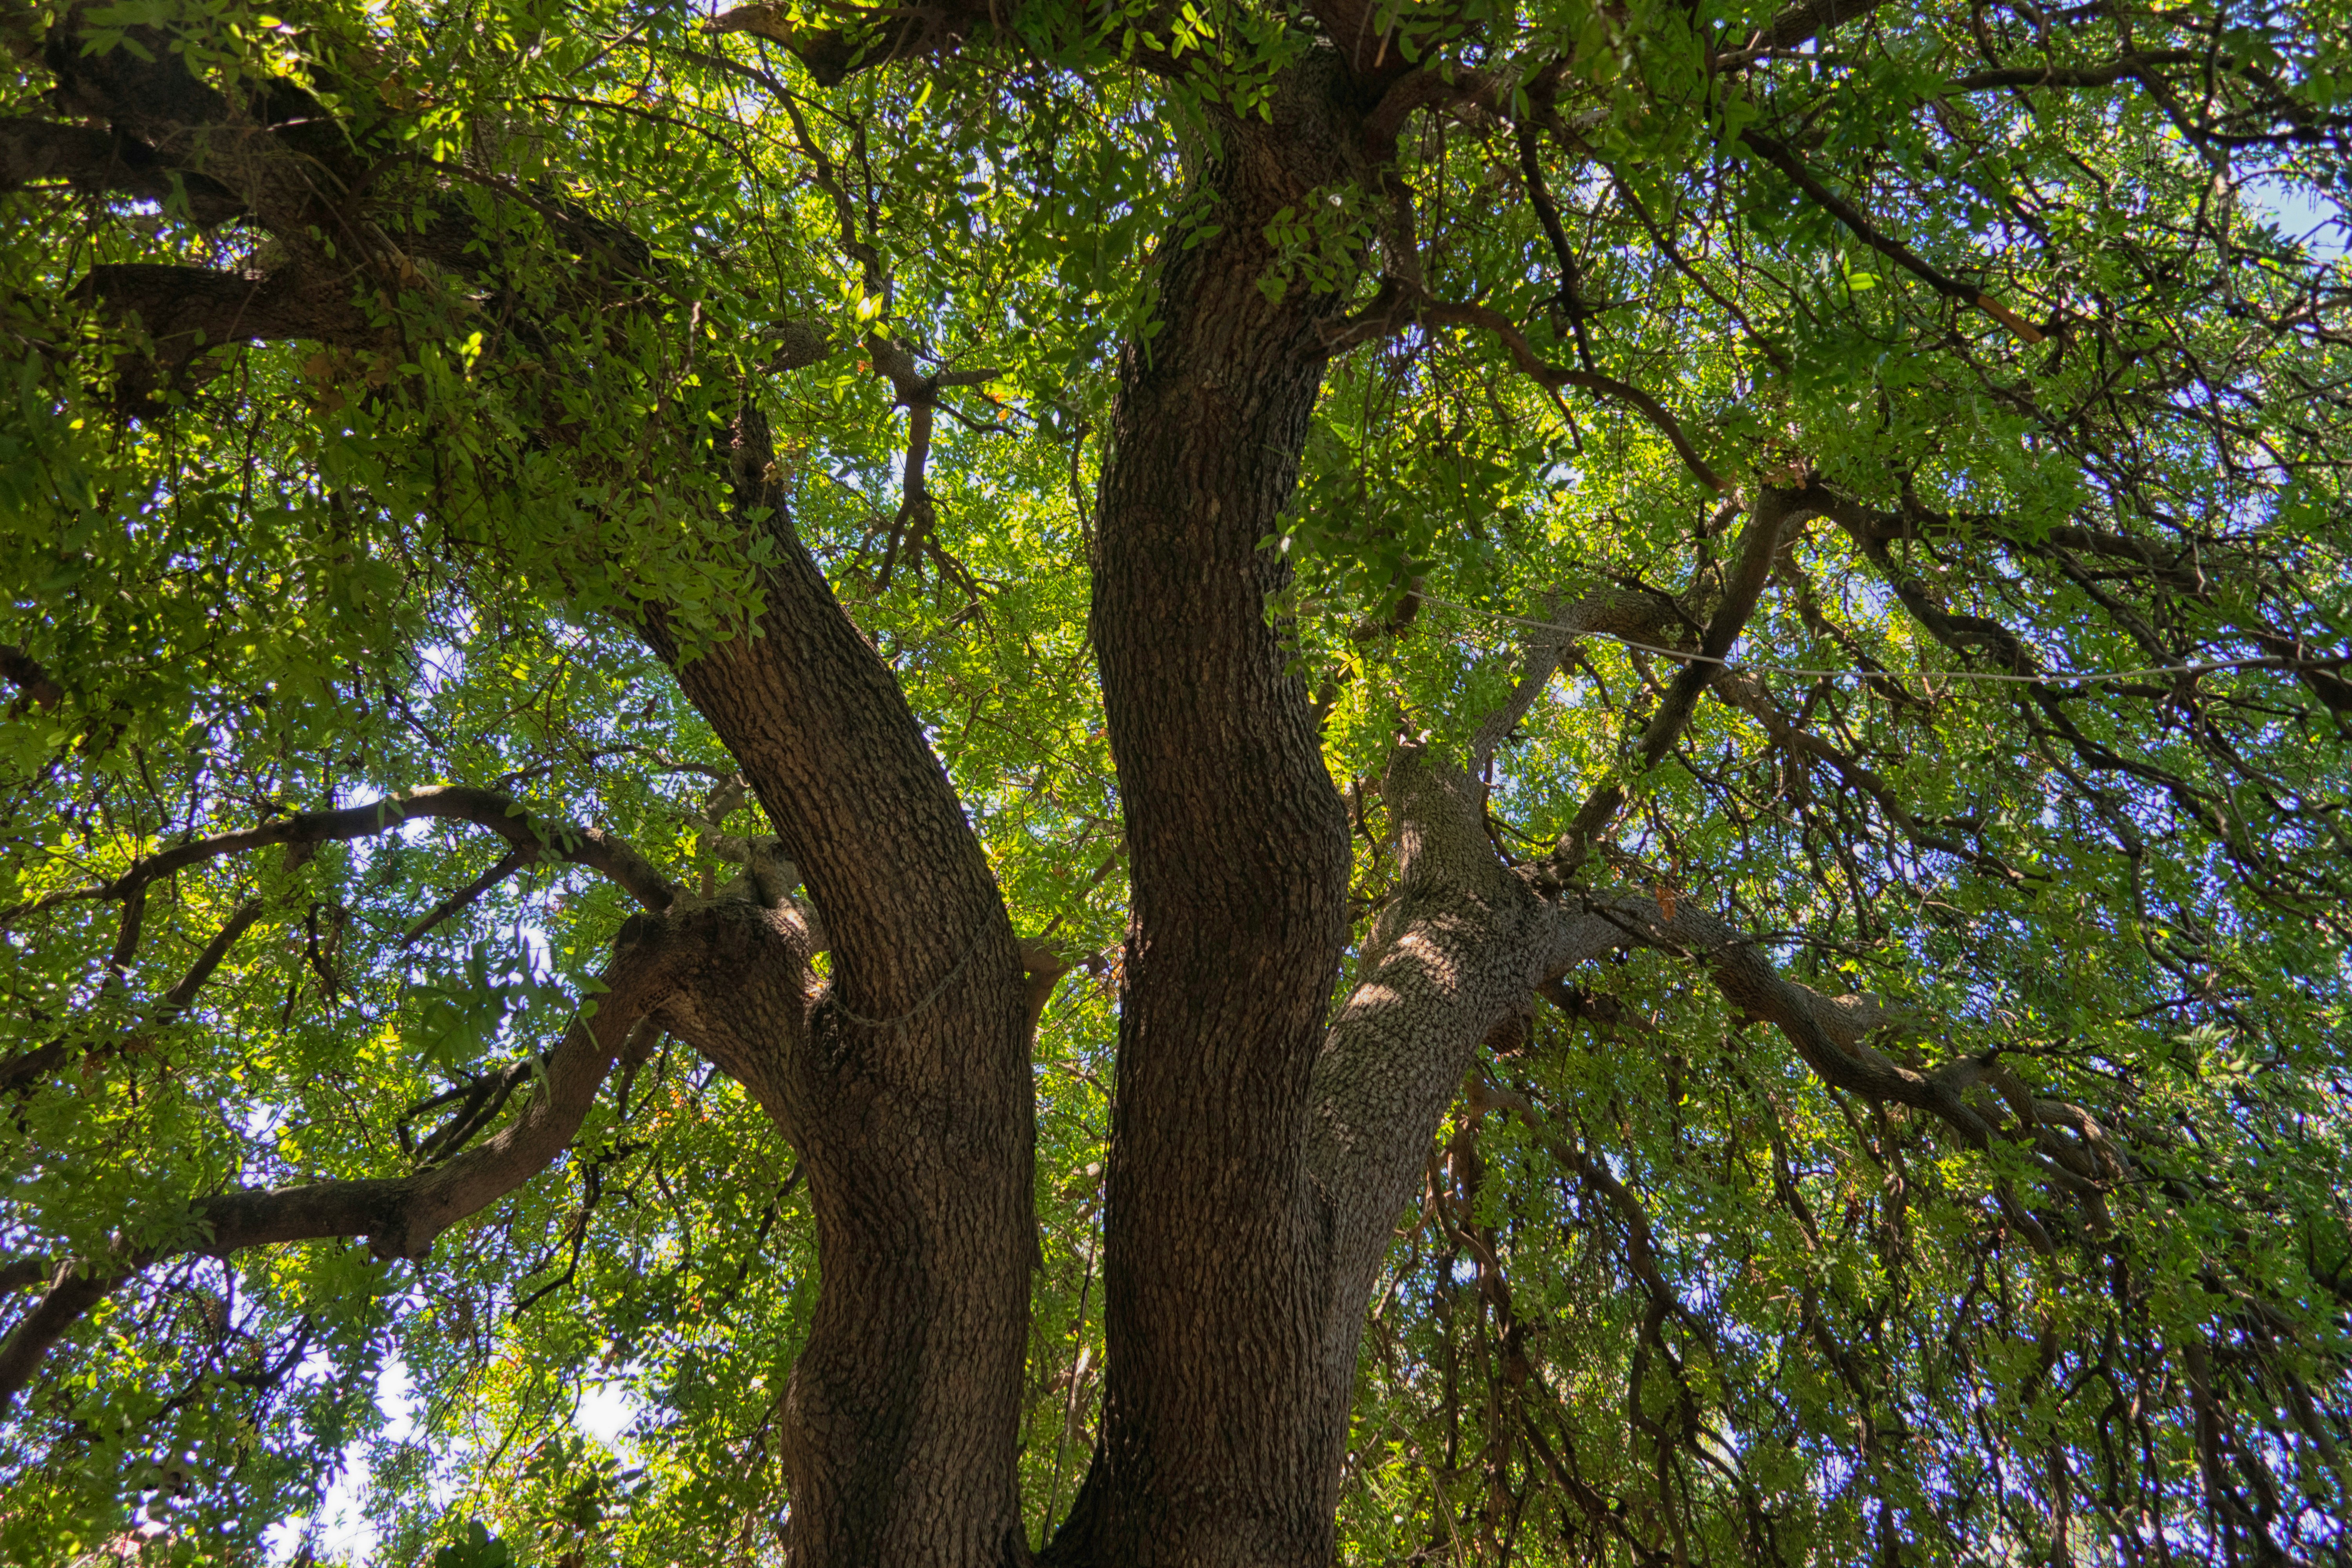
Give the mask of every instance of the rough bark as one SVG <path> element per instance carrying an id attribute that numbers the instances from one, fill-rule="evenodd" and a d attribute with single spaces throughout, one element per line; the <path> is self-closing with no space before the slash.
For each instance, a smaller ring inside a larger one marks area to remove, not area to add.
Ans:
<path id="1" fill-rule="evenodd" d="M 60 180 L 89 191 L 110 192 L 164 204 L 183 203 L 189 218 L 207 227 L 234 216 L 243 208 L 236 197 L 204 175 L 170 169 L 153 149 L 121 133 L 98 128 L 24 118 L 0 119 L 0 190 Z"/>
<path id="2" fill-rule="evenodd" d="M 1327 1384 L 1339 1401 L 1326 1419 L 1345 1423 L 1364 1310 L 1397 1218 L 1422 1179 L 1430 1142 L 1481 1045 L 1496 1026 L 1525 1011 L 1531 994 L 1582 962 L 1623 943 L 1623 934 L 1605 917 L 1566 910 L 1498 859 L 1485 827 L 1483 792 L 1467 770 L 1423 745 L 1400 745 L 1381 780 L 1399 858 L 1398 889 L 1366 942 L 1355 985 L 1331 1024 L 1313 1071 L 1310 1163 L 1317 1184 L 1334 1195 L 1333 1250 L 1323 1327 Z M 1663 595 L 1600 588 L 1559 607 L 1558 595 L 1547 605 L 1554 629 L 1528 637 L 1513 696 L 1475 728 L 1470 766 L 1482 769 L 1533 704 L 1578 638 L 1595 632 L 1672 641 L 1679 612 Z"/>
<path id="3" fill-rule="evenodd" d="M 1356 109 L 1337 60 L 1319 55 L 1285 85 L 1271 125 L 1228 124 L 1203 176 L 1222 232 L 1188 250 L 1181 231 L 1163 241 L 1158 334 L 1127 350 L 1100 493 L 1091 623 L 1129 834 L 1132 906 L 1121 1013 L 1105 1233 L 1106 1385 L 1098 1448 L 1053 1555 L 1059 1561 L 1107 1563 L 1328 1563 L 1345 1422 L 1332 1423 L 1320 1324 L 1331 1211 L 1305 1163 L 1309 1079 L 1347 931 L 1349 855 L 1344 811 L 1323 766 L 1305 687 L 1290 674 L 1266 599 L 1285 580 L 1279 561 L 1258 548 L 1290 495 L 1339 300 L 1293 289 L 1271 303 L 1258 286 L 1276 260 L 1262 236 L 1273 213 L 1351 170 Z"/>
<path id="4" fill-rule="evenodd" d="M 1024 1560 L 1016 1466 L 1031 1261 L 1034 1120 L 1023 963 L 993 879 L 955 794 L 887 668 L 841 608 L 769 490 L 765 429 L 750 415 L 737 428 L 734 470 L 743 503 L 772 506 L 779 565 L 765 574 L 763 613 L 751 634 L 684 659 L 656 615 L 647 628 L 760 796 L 824 921 L 834 984 L 812 997 L 807 936 L 772 888 L 765 918 L 744 915 L 705 961 L 708 975 L 673 1011 L 672 1026 L 744 1081 L 793 1139 L 811 1183 L 824 1290 L 808 1342 L 795 1365 L 782 1409 L 794 1561 L 814 1564 L 982 1564 Z"/>
<path id="5" fill-rule="evenodd" d="M 1315 1067 L 1309 1163 L 1316 1184 L 1332 1195 L 1331 1256 L 1322 1323 L 1328 1421 L 1345 1432 L 1365 1308 L 1397 1220 L 1421 1183 L 1433 1136 L 1483 1040 L 1497 1024 L 1524 1011 L 1536 987 L 1622 940 L 1604 918 L 1561 910 L 1499 860 L 1485 830 L 1480 787 L 1462 768 L 1418 746 L 1395 752 L 1382 781 L 1400 858 L 1399 889 L 1367 943 L 1358 983 L 1332 1024 Z"/>

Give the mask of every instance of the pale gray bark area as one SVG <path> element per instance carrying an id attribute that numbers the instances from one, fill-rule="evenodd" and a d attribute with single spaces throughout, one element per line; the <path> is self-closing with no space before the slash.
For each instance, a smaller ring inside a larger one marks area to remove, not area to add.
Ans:
<path id="1" fill-rule="evenodd" d="M 1330 1026 L 1312 1073 L 1307 1169 L 1326 1208 L 1330 1265 L 1326 1274 L 1322 1397 L 1342 1420 L 1351 1395 L 1363 1311 L 1399 1214 L 1408 1206 L 1422 1178 L 1430 1140 L 1488 1032 L 1525 1009 L 1535 988 L 1626 940 L 1621 926 L 1598 914 L 1565 910 L 1501 861 L 1485 830 L 1482 787 L 1468 770 L 1424 746 L 1406 744 L 1393 752 L 1381 783 L 1401 864 L 1397 896 L 1376 921 L 1360 959 L 1358 983 Z M 1541 607 L 1554 628 L 1529 636 L 1513 695 L 1475 729 L 1469 768 L 1482 771 L 1537 700 L 1578 638 L 1597 633 L 1652 640 L 1672 637 L 1677 607 L 1661 595 L 1602 587 L 1566 603 L 1555 594 Z"/>
<path id="2" fill-rule="evenodd" d="M 1970 1142 L 1983 1142 L 1997 1120 L 1979 1091 L 1972 1107 L 1969 1092 L 2007 1076 L 1971 1058 L 1927 1073 L 1893 1060 L 1868 1040 L 1904 1015 L 1870 996 L 1831 997 L 1781 975 L 1755 940 L 1686 900 L 1668 906 L 1646 892 L 1559 898 L 1556 886 L 1503 864 L 1485 828 L 1482 787 L 1467 770 L 1424 745 L 1402 744 L 1392 754 L 1381 784 L 1401 870 L 1395 898 L 1375 922 L 1360 962 L 1360 979 L 1331 1024 L 1313 1070 L 1307 1171 L 1324 1207 L 1328 1241 L 1322 1400 L 1342 1420 L 1352 1393 L 1362 1314 L 1395 1227 L 1423 1179 L 1432 1137 L 1492 1030 L 1527 1009 L 1531 994 L 1587 961 L 1622 947 L 1651 947 L 1695 959 L 1744 1019 L 1774 1024 L 1814 1071 L 1834 1086 L 1934 1112 Z M 1543 606 L 1557 629 L 1530 636 L 1514 695 L 1475 729 L 1470 765 L 1482 770 L 1532 706 L 1578 637 L 1596 632 L 1667 645 L 1687 640 L 1676 605 L 1659 595 L 1604 588 L 1561 607 L 1557 595 Z M 2020 1120 L 2049 1126 L 2063 1120 L 2032 1106 Z M 2043 1133 L 2042 1160 L 2051 1163 L 2056 1142 Z"/>
<path id="3" fill-rule="evenodd" d="M 1422 1178 L 1431 1139 L 1482 1041 L 1496 1024 L 1523 1010 L 1536 986 L 1623 940 L 1618 927 L 1601 917 L 1563 910 L 1499 861 L 1484 831 L 1478 786 L 1463 770 L 1418 747 L 1399 749 L 1383 783 L 1397 830 L 1402 879 L 1395 901 L 1376 926 L 1360 979 L 1330 1027 L 1314 1070 L 1307 1165 L 1327 1205 L 1331 1257 L 1324 1325 L 1325 1397 L 1344 1408 L 1351 1394 L 1364 1308 L 1399 1214 L 1408 1206 Z"/>

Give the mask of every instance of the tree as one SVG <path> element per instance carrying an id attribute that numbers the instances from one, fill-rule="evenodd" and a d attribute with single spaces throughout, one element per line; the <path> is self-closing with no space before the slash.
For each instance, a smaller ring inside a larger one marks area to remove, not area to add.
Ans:
<path id="1" fill-rule="evenodd" d="M 13 1561 L 116 1549 L 241 1561 L 345 1464 L 366 1470 L 388 1559 L 859 1563 L 2342 1561 L 2347 1501 L 2347 735 L 2352 275 L 2294 214 L 2347 188 L 2352 64 L 2341 6 L 1426 5 L 654 5 L 11 1 L 7 90 L 6 726 L 5 1538 Z M 572 1401 L 600 1375 L 638 1392 L 636 1468 L 579 1436 Z M 395 1363 L 420 1390 L 422 1442 L 387 1436 L 376 1382 Z"/>

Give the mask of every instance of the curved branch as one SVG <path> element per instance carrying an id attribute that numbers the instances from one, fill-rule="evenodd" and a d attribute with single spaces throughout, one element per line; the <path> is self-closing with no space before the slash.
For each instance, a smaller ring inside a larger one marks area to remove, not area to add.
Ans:
<path id="1" fill-rule="evenodd" d="M 90 1053 L 132 1051 L 150 1042 L 153 1030 L 171 1023 L 186 1011 L 236 941 L 260 915 L 264 906 L 257 898 L 244 900 L 202 950 L 189 970 L 163 994 L 145 1026 L 113 1040 L 90 1043 Z M 0 1094 L 16 1093 L 58 1068 L 76 1047 L 78 1038 L 69 1033 L 47 1044 L 0 1061 Z M 136 921 L 126 918 L 124 938 L 136 938 Z M 118 952 L 130 944 L 119 937 Z"/>
<path id="2" fill-rule="evenodd" d="M 947 4 L 874 6 L 866 12 L 867 26 L 835 29 L 796 28 L 789 24 L 784 7 L 763 4 L 741 5 L 714 15 L 704 25 L 712 33 L 745 32 L 776 42 L 799 59 L 821 86 L 835 87 L 858 71 L 890 63 L 955 53 L 976 28 L 993 20 L 993 7 L 950 2 Z"/>
<path id="3" fill-rule="evenodd" d="M 439 1165 L 402 1177 L 329 1181 L 278 1189 L 236 1189 L 192 1204 L 173 1240 L 128 1255 L 59 1264 L 48 1292 L 0 1346 L 0 1415 L 32 1377 L 46 1353 L 88 1310 L 157 1260 L 180 1254 L 224 1258 L 251 1247 L 341 1237 L 365 1237 L 378 1259 L 421 1258 L 442 1232 L 512 1191 L 559 1156 L 578 1131 L 632 1028 L 665 998 L 684 950 L 667 923 L 634 915 L 619 934 L 596 1015 L 574 1019 L 547 1060 L 542 1086 L 511 1124 L 480 1144 Z"/>
<path id="4" fill-rule="evenodd" d="M 1900 1104 L 1936 1116 L 1975 1149 L 1987 1148 L 1997 1134 L 2015 1137 L 2039 1172 L 2103 1224 L 2103 1184 L 2053 1131 L 2071 1131 L 2121 1169 L 2128 1169 L 2095 1118 L 2063 1102 L 2033 1099 L 1999 1065 L 1997 1052 L 1960 1057 L 1928 1073 L 1900 1065 L 1868 1045 L 1866 1036 L 1901 1016 L 1868 997 L 1830 997 L 1780 974 L 1756 940 L 1680 900 L 1670 916 L 1649 897 L 1585 897 L 1581 908 L 1614 925 L 1625 942 L 1691 956 L 1705 963 L 1722 995 L 1747 1016 L 1778 1026 L 1807 1065 L 1827 1083 L 1875 1101 Z M 1967 1101 L 1966 1095 L 1984 1084 L 2026 1102 L 2012 1132 Z"/>
<path id="5" fill-rule="evenodd" d="M 352 346 L 372 342 L 376 335 L 365 313 L 354 303 L 352 279 L 339 276 L 316 284 L 303 268 L 289 267 L 264 277 L 167 264 L 123 263 L 95 266 L 74 290 L 78 298 L 97 302 L 119 319 L 135 318 L 154 341 L 158 357 L 168 363 L 183 363 L 203 349 L 235 342 L 305 339 Z"/>
<path id="6" fill-rule="evenodd" d="M 1718 678 L 1715 689 L 1726 702 L 1758 719 L 1776 746 L 1826 763 L 1851 787 L 1873 799 L 1896 828 L 1919 849 L 1946 854 L 2012 883 L 2024 883 L 2027 875 L 1999 858 L 1936 833 L 1909 811 L 1885 779 L 1864 763 L 1790 721 L 1760 681 L 1741 672 L 1728 672 Z"/>
<path id="7" fill-rule="evenodd" d="M 1685 466 L 1706 489 L 1717 494 L 1728 494 L 1732 487 L 1705 461 L 1676 419 L 1654 398 L 1636 386 L 1600 373 L 1555 367 L 1540 358 L 1517 325 L 1496 310 L 1476 304 L 1432 301 L 1421 305 L 1412 312 L 1421 321 L 1472 326 L 1493 331 L 1501 339 L 1522 371 L 1548 389 L 1571 386 L 1606 395 L 1636 410 L 1665 437 Z"/>
<path id="8" fill-rule="evenodd" d="M 1598 634 L 1646 641 L 1663 637 L 1679 616 L 1675 605 L 1661 595 L 1605 587 L 1589 592 L 1561 610 L 1558 595 L 1550 596 L 1540 612 L 1554 621 L 1554 630 L 1531 633 L 1527 640 L 1520 676 L 1508 700 L 1479 722 L 1470 746 L 1470 772 L 1482 773 L 1498 747 L 1526 715 L 1558 668 L 1582 637 Z"/>
<path id="9" fill-rule="evenodd" d="M 2163 50 L 2119 57 L 2107 62 L 2087 67 L 2034 66 L 1993 68 L 1957 78 L 1939 89 L 1945 96 L 1988 90 L 2030 88 L 2057 88 L 2078 89 L 2112 86 L 2123 80 L 2137 79 L 2145 71 L 2159 66 L 2198 64 L 2208 58 L 2201 51 Z"/>
<path id="10" fill-rule="evenodd" d="M 1669 917 L 1654 899 L 1640 896 L 1592 897 L 1583 900 L 1583 908 L 1613 924 L 1624 943 L 1682 953 L 1705 963 L 1722 994 L 1748 1016 L 1779 1026 L 1808 1065 L 1828 1083 L 1874 1100 L 1899 1103 L 1937 1114 L 1978 1147 L 1988 1140 L 1991 1128 L 1960 1096 L 1981 1078 L 1984 1063 L 1973 1057 L 1931 1075 L 1903 1067 L 1867 1046 L 1863 1037 L 1891 1016 L 1857 1000 L 1832 999 L 1780 975 L 1752 938 L 1682 900 Z"/>
<path id="11" fill-rule="evenodd" d="M 417 817 L 463 821 L 491 829 L 533 860 L 552 859 L 583 866 L 609 877 L 652 911 L 667 910 L 677 900 L 678 890 L 647 860 L 618 836 L 536 816 L 507 795 L 474 786 L 445 785 L 408 791 L 369 804 L 333 811 L 304 813 L 249 829 L 217 835 L 176 847 L 140 861 L 116 880 L 94 887 L 60 890 L 0 912 L 0 928 L 30 914 L 69 901 L 130 900 L 158 879 L 192 865 L 273 845 L 312 845 L 375 837 Z"/>
<path id="12" fill-rule="evenodd" d="M 1885 0 L 1802 0 L 1779 12 L 1753 36 L 1745 48 L 1714 57 L 1713 68 L 1721 71 L 1737 69 L 1768 54 L 1794 47 L 1842 25 L 1870 16 Z"/>

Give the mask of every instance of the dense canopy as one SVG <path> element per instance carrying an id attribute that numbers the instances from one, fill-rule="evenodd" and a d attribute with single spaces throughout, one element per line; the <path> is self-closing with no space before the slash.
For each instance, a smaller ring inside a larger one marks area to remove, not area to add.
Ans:
<path id="1" fill-rule="evenodd" d="M 727 10 L 612 0 L 0 0 L 0 1558 L 551 1564 L 1617 1564 L 2344 1563 L 2352 1549 L 2352 14 L 2337 0 L 780 0 Z"/>

